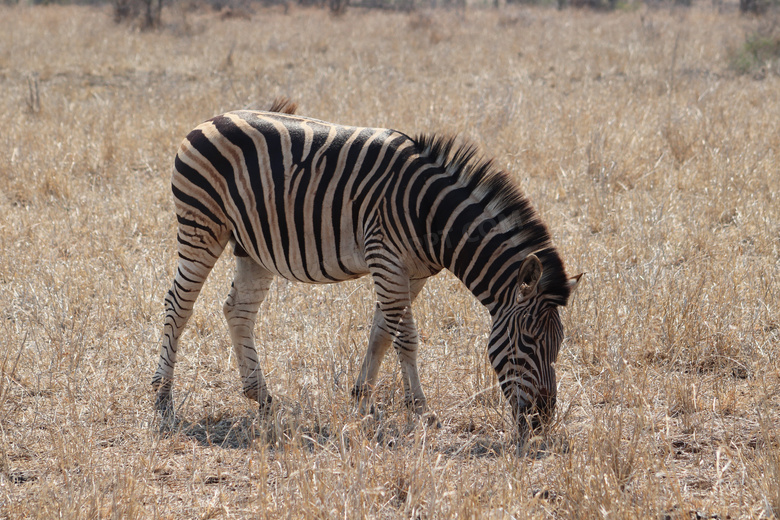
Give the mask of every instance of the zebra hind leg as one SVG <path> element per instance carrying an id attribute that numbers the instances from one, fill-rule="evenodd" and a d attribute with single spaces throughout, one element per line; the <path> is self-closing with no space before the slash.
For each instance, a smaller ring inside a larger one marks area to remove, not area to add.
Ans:
<path id="1" fill-rule="evenodd" d="M 241 250 L 237 248 L 235 277 L 228 297 L 223 306 L 223 311 L 228 324 L 233 347 L 242 381 L 243 391 L 246 396 L 258 402 L 261 415 L 265 415 L 269 412 L 272 399 L 267 387 L 258 359 L 254 338 L 254 328 L 258 310 L 268 291 L 273 275 L 250 258 L 241 254 Z"/>
<path id="2" fill-rule="evenodd" d="M 180 237 L 180 256 L 177 272 L 172 285 L 165 298 L 165 315 L 160 353 L 158 365 L 152 380 L 152 387 L 157 393 L 155 408 L 164 419 L 172 419 L 174 413 L 172 391 L 179 339 L 192 313 L 195 302 L 206 279 L 225 244 L 214 243 L 210 249 L 200 248 L 197 255 L 187 256 L 194 251 L 182 244 Z"/>

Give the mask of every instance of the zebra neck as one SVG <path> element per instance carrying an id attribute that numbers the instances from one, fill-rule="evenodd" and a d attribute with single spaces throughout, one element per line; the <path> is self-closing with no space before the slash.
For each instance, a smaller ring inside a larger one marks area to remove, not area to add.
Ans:
<path id="1" fill-rule="evenodd" d="M 474 146 L 456 145 L 452 139 L 435 136 L 417 136 L 416 141 L 418 153 L 402 183 L 404 196 L 395 204 L 405 210 L 397 212 L 414 238 L 414 245 L 420 259 L 435 269 L 447 268 L 456 275 L 493 314 L 513 301 L 521 262 L 531 253 L 536 253 L 543 265 L 541 286 L 558 305 L 565 305 L 569 294 L 569 287 L 562 262 L 552 245 L 549 232 L 528 200 L 507 174 L 497 169 L 491 161 L 478 158 Z"/>
<path id="2" fill-rule="evenodd" d="M 447 268 L 465 284 L 478 300 L 492 312 L 510 301 L 521 262 L 531 253 L 549 246 L 550 237 L 545 227 L 539 220 L 535 212 L 527 202 L 503 207 L 495 204 L 495 196 L 478 187 L 468 186 L 462 179 L 449 177 L 444 183 L 429 182 L 430 189 L 423 189 L 417 207 L 419 222 L 425 222 L 426 229 L 428 261 L 440 268 Z"/>
<path id="3" fill-rule="evenodd" d="M 465 231 L 459 243 L 445 249 L 446 268 L 455 274 L 481 303 L 493 314 L 514 298 L 517 275 L 523 260 L 536 246 L 518 242 L 519 233 L 495 231 L 489 229 L 495 225 L 495 221 L 485 220 L 474 224 L 471 229 Z"/>

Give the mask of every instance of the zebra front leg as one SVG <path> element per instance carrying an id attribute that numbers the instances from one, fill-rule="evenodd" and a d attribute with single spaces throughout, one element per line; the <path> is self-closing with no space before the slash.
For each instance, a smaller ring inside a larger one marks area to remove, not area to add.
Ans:
<path id="1" fill-rule="evenodd" d="M 417 358 L 419 342 L 416 326 L 412 315 L 411 308 L 408 308 L 399 326 L 399 331 L 395 337 L 393 344 L 398 355 L 404 387 L 405 406 L 425 421 L 428 426 L 440 427 L 440 423 L 435 413 L 430 412 L 427 405 L 427 401 L 420 382 Z"/>
<path id="2" fill-rule="evenodd" d="M 407 336 L 401 333 L 397 335 L 393 344 L 399 357 L 404 385 L 406 406 L 420 414 L 427 412 L 427 402 L 419 378 L 417 356 L 419 341 L 416 325 L 412 313 L 411 305 L 415 300 L 429 278 L 422 278 L 409 280 L 410 303 L 401 322 L 402 327 L 398 330 L 408 329 Z"/>
<path id="3" fill-rule="evenodd" d="M 399 357 L 404 388 L 404 399 L 406 406 L 414 412 L 421 415 L 427 410 L 427 402 L 420 383 L 417 367 L 417 354 L 418 336 L 411 310 L 411 304 L 424 286 L 426 279 L 410 280 L 389 257 L 385 256 L 382 263 L 371 266 L 374 279 L 377 298 L 377 307 L 372 334 L 372 339 L 375 333 L 385 341 L 389 337 Z M 362 380 L 363 370 L 356 386 L 372 388 L 382 357 L 374 354 L 383 354 L 387 349 L 386 344 L 381 344 L 384 350 L 380 350 L 380 344 L 370 343 L 364 364 L 366 378 Z"/>
<path id="4" fill-rule="evenodd" d="M 368 412 L 371 397 L 381 365 L 385 355 L 393 341 L 394 334 L 386 323 L 383 311 L 378 303 L 375 310 L 368 348 L 362 364 L 361 370 L 352 392 L 354 397 L 359 401 L 360 413 L 364 414 Z M 427 278 L 410 280 L 409 285 L 409 296 L 410 304 L 413 303 L 427 281 Z M 404 377 L 404 381 L 411 380 L 407 377 Z M 406 381 L 404 384 L 406 389 Z"/>
<path id="5" fill-rule="evenodd" d="M 370 403 L 374 387 L 382 361 L 392 342 L 393 337 L 387 328 L 382 311 L 377 304 L 375 311 L 367 350 L 362 365 L 360 373 L 352 391 L 353 397 L 358 400 L 360 413 L 364 415 L 370 411 Z"/>
<path id="6" fill-rule="evenodd" d="M 410 307 L 407 307 L 398 325 L 398 331 L 394 339 L 393 344 L 399 359 L 404 390 L 404 400 L 406 407 L 420 416 L 427 411 L 427 400 L 422 389 L 419 377 L 417 358 L 419 344 L 417 331 Z"/>
<path id="7" fill-rule="evenodd" d="M 258 402 L 261 415 L 266 415 L 270 410 L 272 399 L 258 361 L 254 338 L 254 328 L 258 310 L 268 291 L 273 275 L 249 257 L 237 255 L 235 277 L 228 297 L 223 306 L 223 311 L 228 324 L 233 347 L 242 381 L 243 391 L 246 396 Z"/>

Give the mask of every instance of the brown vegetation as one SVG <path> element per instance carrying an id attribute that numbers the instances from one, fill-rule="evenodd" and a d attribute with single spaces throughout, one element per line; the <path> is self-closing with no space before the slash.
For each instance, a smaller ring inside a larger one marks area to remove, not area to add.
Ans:
<path id="1" fill-rule="evenodd" d="M 0 458 L 0 518 L 397 518 L 754 518 L 780 515 L 780 297 L 778 263 L 780 256 L 780 78 L 774 73 L 738 75 L 728 62 L 758 21 L 703 6 L 688 9 L 600 13 L 533 8 L 395 13 L 349 10 L 339 17 L 301 8 L 259 10 L 248 20 L 171 8 L 160 31 L 142 32 L 114 24 L 109 7 L 0 7 Z M 163 300 L 175 268 L 175 226 L 168 183 L 172 156 L 182 136 L 199 121 L 228 109 L 264 106 L 279 94 L 298 100 L 303 114 L 345 123 L 464 134 L 514 174 L 547 221 L 571 272 L 587 272 L 564 317 L 568 337 L 559 359 L 559 410 L 546 453 L 518 459 L 512 446 L 509 415 L 485 356 L 488 315 L 456 279 L 445 273 L 428 284 L 415 307 L 422 339 L 421 373 L 430 404 L 443 423 L 439 430 L 413 423 L 402 409 L 396 360 L 387 358 L 378 394 L 383 415 L 377 422 L 356 416 L 349 392 L 365 347 L 374 302 L 369 281 L 321 287 L 276 282 L 262 310 L 257 331 L 264 371 L 283 408 L 269 425 L 256 422 L 253 404 L 242 397 L 221 308 L 233 268 L 226 254 L 207 284 L 182 343 L 177 384 L 181 429 L 163 436 L 155 428 L 150 379 L 157 359 Z"/>

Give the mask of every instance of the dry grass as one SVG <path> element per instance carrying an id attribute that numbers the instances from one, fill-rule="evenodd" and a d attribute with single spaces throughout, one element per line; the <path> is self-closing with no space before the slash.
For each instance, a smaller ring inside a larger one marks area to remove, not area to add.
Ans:
<path id="1" fill-rule="evenodd" d="M 0 8 L 0 482 L 0 518 L 396 518 L 754 518 L 780 515 L 780 293 L 778 263 L 780 256 L 780 78 L 771 72 L 758 79 L 733 73 L 728 59 L 758 22 L 703 5 L 690 10 L 597 13 L 536 8 L 401 14 L 352 10 L 339 17 L 302 9 L 260 11 L 249 20 L 175 10 L 163 14 L 169 25 L 156 34 L 113 25 L 110 10 L 75 7 Z M 402 409 L 395 359 L 386 360 L 379 395 L 384 414 L 378 422 L 356 417 L 349 394 L 365 347 L 373 304 L 368 281 L 333 286 L 273 285 L 257 329 L 265 373 L 284 408 L 269 425 L 256 422 L 253 405 L 242 398 L 221 309 L 233 266 L 226 256 L 208 282 L 183 342 L 176 394 L 183 422 L 177 432 L 160 436 L 155 429 L 150 379 L 157 359 L 164 296 L 175 265 L 173 218 L 168 181 L 172 155 L 181 137 L 199 121 L 227 109 L 264 106 L 278 94 L 293 97 L 306 114 L 339 122 L 466 134 L 515 175 L 547 220 L 571 272 L 588 273 L 564 315 L 568 338 L 559 360 L 560 406 L 548 453 L 519 459 L 511 447 L 506 411 L 484 352 L 489 323 L 486 313 L 451 275 L 442 275 L 427 285 L 415 309 L 423 339 L 421 377 L 442 428 L 413 424 Z"/>

